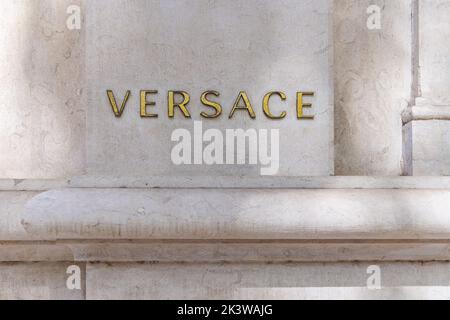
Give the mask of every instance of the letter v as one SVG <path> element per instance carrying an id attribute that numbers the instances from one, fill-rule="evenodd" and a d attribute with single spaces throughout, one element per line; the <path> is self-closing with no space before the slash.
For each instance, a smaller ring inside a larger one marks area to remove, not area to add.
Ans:
<path id="1" fill-rule="evenodd" d="M 107 90 L 107 93 L 110 104 L 116 117 L 121 117 L 131 92 L 128 89 L 125 95 L 124 99 L 119 110 L 112 90 Z"/>

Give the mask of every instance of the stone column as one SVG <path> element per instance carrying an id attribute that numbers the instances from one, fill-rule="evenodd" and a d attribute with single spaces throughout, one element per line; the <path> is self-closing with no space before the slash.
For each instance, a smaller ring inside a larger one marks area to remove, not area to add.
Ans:
<path id="1" fill-rule="evenodd" d="M 402 129 L 401 112 L 408 105 L 411 89 L 411 1 L 400 0 L 388 1 L 368 1 L 339 0 L 334 2 L 334 20 L 335 118 L 335 175 L 402 175 Z M 368 27 L 368 20 L 378 7 L 380 11 L 380 28 L 373 26 Z"/>
<path id="2" fill-rule="evenodd" d="M 404 115 L 405 131 L 409 146 L 407 150 L 409 154 L 409 173 L 416 175 L 450 175 L 450 62 L 450 48 L 448 41 L 450 34 L 450 0 L 420 0 L 418 6 L 417 15 L 418 19 L 416 27 L 417 31 L 417 65 L 415 66 L 417 78 L 415 90 L 416 94 L 415 104 Z"/>

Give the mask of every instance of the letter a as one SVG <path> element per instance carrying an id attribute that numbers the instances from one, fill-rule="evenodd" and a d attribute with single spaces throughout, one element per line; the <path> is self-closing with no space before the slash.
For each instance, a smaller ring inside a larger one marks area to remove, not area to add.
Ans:
<path id="1" fill-rule="evenodd" d="M 230 120 L 233 116 L 236 110 L 243 109 L 247 110 L 251 118 L 254 119 L 256 116 L 248 97 L 245 91 L 241 91 L 238 96 L 235 102 L 231 112 L 229 115 Z M 239 104 L 241 100 L 244 102 L 244 106 L 240 105 Z"/>

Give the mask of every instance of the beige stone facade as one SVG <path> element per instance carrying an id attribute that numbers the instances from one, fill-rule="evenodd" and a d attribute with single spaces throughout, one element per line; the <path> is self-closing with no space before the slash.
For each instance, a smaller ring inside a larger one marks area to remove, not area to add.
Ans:
<path id="1" fill-rule="evenodd" d="M 449 62 L 450 0 L 354 0 L 278 1 L 112 1 L 0 0 L 3 17 L 0 21 L 0 192 L 0 299 L 449 299 L 450 179 L 450 93 Z M 175 128 L 192 129 L 199 120 L 199 98 L 204 90 L 219 90 L 223 111 L 222 117 L 203 121 L 203 130 L 236 128 L 277 129 L 280 133 L 279 174 L 269 176 L 260 175 L 260 165 L 176 166 L 170 161 L 171 134 Z M 190 94 L 192 119 L 184 119 L 179 111 L 171 120 L 165 108 L 170 90 L 184 90 Z M 239 91 L 246 91 L 256 112 L 255 120 L 240 111 L 232 120 L 227 117 Z M 274 90 L 286 91 L 286 100 L 272 97 L 273 112 L 287 111 L 286 118 L 275 121 L 267 118 L 261 105 L 264 94 Z M 312 92 L 312 121 L 296 118 L 296 91 Z M 140 90 L 158 90 L 152 110 L 158 113 L 156 120 L 140 116 Z M 132 93 L 121 118 L 113 116 L 105 90 L 113 90 L 120 105 L 127 89 Z"/>

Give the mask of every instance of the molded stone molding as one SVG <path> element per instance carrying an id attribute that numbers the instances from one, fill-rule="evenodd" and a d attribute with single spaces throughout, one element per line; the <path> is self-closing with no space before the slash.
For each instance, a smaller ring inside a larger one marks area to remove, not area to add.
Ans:
<path id="1" fill-rule="evenodd" d="M 28 201 L 20 220 L 28 235 L 41 240 L 82 239 L 122 240 L 155 239 L 250 240 L 351 239 L 450 239 L 450 217 L 447 212 L 450 205 L 450 190 L 350 189 L 329 190 L 325 189 L 307 190 L 282 189 L 278 190 L 235 189 L 91 189 L 70 188 L 50 191 L 39 194 Z"/>

